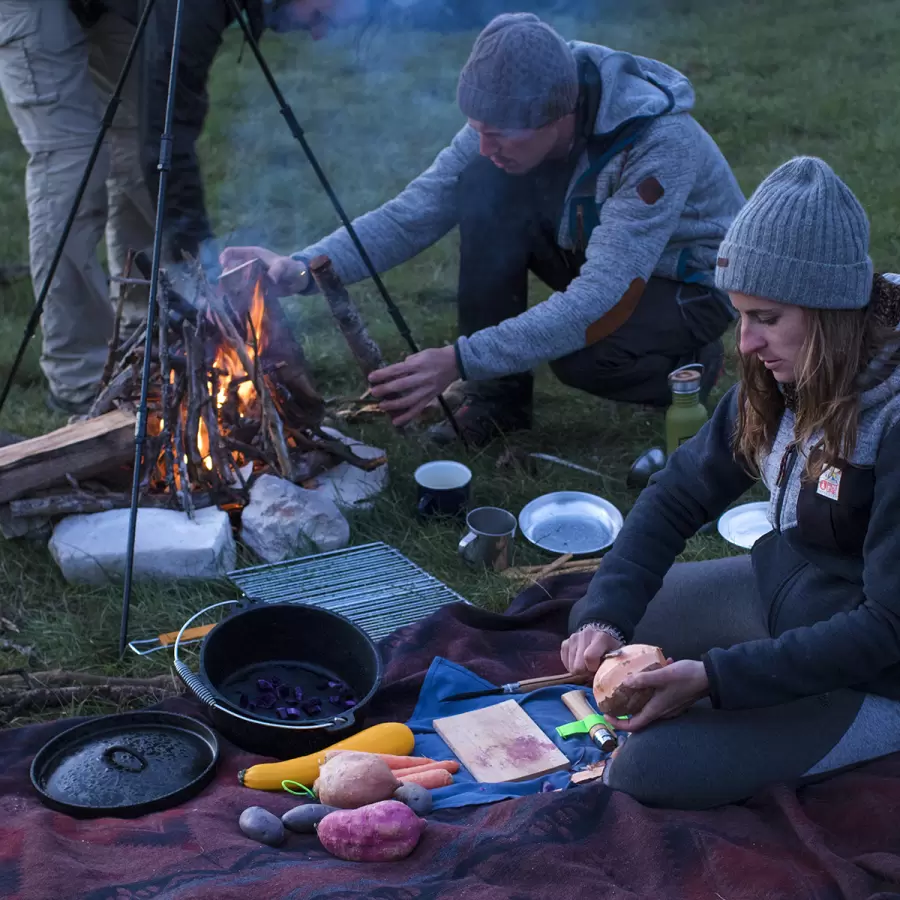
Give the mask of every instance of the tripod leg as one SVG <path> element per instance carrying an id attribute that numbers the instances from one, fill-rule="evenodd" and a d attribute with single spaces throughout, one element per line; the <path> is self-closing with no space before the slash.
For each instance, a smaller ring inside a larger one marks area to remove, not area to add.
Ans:
<path id="1" fill-rule="evenodd" d="M 147 0 L 138 24 L 121 72 L 101 121 L 101 125 L 91 150 L 90 155 L 51 261 L 50 266 L 27 324 L 15 358 L 0 396 L 0 415 L 4 407 L 14 380 L 31 340 L 35 334 L 42 315 L 46 299 L 64 251 L 66 244 L 107 133 L 115 117 L 124 87 L 155 0 Z"/>
<path id="2" fill-rule="evenodd" d="M 394 302 L 351 221 L 311 148 L 293 111 L 279 88 L 251 30 L 243 16 L 237 0 L 227 0 L 250 48 L 279 106 L 280 111 L 294 137 L 300 144 L 309 162 L 368 271 L 396 326 L 413 353 L 419 349 L 401 312 Z M 467 447 L 467 441 L 452 412 L 443 397 L 439 395 L 438 400 L 444 413 L 463 445 Z"/>
<path id="3" fill-rule="evenodd" d="M 123 656 L 126 648 L 128 624 L 133 578 L 134 553 L 144 444 L 146 439 L 147 409 L 152 356 L 151 349 L 156 315 L 163 233 L 166 193 L 172 154 L 172 136 L 178 63 L 180 48 L 184 0 L 177 0 L 174 25 L 164 128 L 160 141 L 158 194 L 151 269 L 143 366 L 135 436 L 135 454 L 127 542 L 119 643 L 119 656 Z M 161 327 L 168 327 L 168 322 L 162 322 Z"/>

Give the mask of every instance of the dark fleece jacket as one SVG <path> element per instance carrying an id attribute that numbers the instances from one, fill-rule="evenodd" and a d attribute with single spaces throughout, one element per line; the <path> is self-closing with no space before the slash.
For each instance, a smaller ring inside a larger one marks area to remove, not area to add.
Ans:
<path id="1" fill-rule="evenodd" d="M 711 650 L 703 656 L 714 706 L 732 709 L 768 706 L 849 686 L 900 699 L 900 418 L 900 369 L 893 360 L 875 360 L 866 372 L 860 402 L 859 436 L 855 452 L 810 483 L 800 480 L 806 458 L 817 438 L 804 446 L 793 446 L 794 415 L 787 407 L 773 446 L 761 464 L 761 478 L 770 491 L 769 518 L 774 529 L 751 550 L 755 577 L 767 613 L 771 638 Z M 637 500 L 613 548 L 604 559 L 584 598 L 574 606 L 570 622 L 572 632 L 591 621 L 604 621 L 619 627 L 628 639 L 686 540 L 740 497 L 754 483 L 731 449 L 739 395 L 736 386 L 722 399 L 705 428 L 673 454 L 665 468 Z M 900 318 L 900 276 L 876 277 L 872 296 L 879 316 L 896 327 Z"/>

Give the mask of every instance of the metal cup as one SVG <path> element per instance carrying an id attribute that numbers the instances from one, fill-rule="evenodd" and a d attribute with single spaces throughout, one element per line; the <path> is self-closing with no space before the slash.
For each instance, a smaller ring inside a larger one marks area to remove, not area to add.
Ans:
<path id="1" fill-rule="evenodd" d="M 469 531 L 459 543 L 458 550 L 461 557 L 467 564 L 473 567 L 485 566 L 497 572 L 505 570 L 511 565 L 517 521 L 514 515 L 503 509 L 492 507 L 481 507 L 469 513 L 466 520 Z"/>

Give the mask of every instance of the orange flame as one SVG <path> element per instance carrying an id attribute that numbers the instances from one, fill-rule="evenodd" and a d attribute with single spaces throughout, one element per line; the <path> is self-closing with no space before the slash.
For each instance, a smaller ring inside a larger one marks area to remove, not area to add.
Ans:
<path id="1" fill-rule="evenodd" d="M 249 379 L 251 373 L 247 373 L 236 351 L 232 347 L 219 346 L 213 365 L 225 377 L 220 377 L 215 395 L 215 404 L 217 412 L 228 401 L 229 387 L 234 380 L 242 380 L 237 388 L 238 404 L 238 412 L 243 414 L 250 410 L 257 398 L 257 392 L 253 381 Z M 262 328 L 265 306 L 261 282 L 256 282 L 249 312 L 249 333 L 245 351 L 251 362 L 255 362 L 257 352 L 261 353 L 265 345 L 265 335 Z M 201 419 L 198 430 L 198 448 L 206 470 L 213 470 L 213 463 L 210 453 L 210 444 L 209 433 L 205 422 Z M 210 394 L 214 387 L 210 384 Z"/>

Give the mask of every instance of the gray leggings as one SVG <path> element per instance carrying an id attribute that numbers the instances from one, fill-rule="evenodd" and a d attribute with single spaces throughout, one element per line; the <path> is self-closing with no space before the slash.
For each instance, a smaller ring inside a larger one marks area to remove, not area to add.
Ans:
<path id="1" fill-rule="evenodd" d="M 764 786 L 778 782 L 803 783 L 900 749 L 900 702 L 845 689 L 772 707 L 731 711 L 713 709 L 706 699 L 675 719 L 658 721 L 643 731 L 629 736 L 605 771 L 604 782 L 648 805 L 684 809 L 705 809 L 745 799 Z M 748 555 L 717 560 L 674 565 L 635 631 L 634 642 L 657 644 L 673 659 L 698 659 L 707 649 L 770 637 Z"/>

